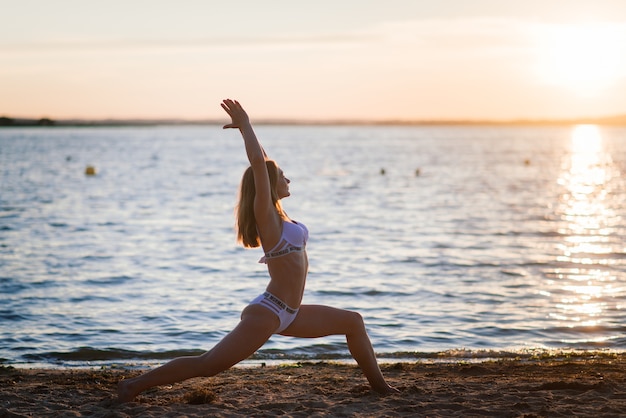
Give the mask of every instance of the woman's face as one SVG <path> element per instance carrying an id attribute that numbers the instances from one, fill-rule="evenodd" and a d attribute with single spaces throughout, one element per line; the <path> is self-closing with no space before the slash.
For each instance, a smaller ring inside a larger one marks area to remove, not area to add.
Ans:
<path id="1" fill-rule="evenodd" d="M 276 190 L 277 194 L 280 199 L 290 196 L 289 187 L 290 179 L 286 178 L 282 170 L 279 167 L 278 172 L 278 177 L 276 186 Z"/>

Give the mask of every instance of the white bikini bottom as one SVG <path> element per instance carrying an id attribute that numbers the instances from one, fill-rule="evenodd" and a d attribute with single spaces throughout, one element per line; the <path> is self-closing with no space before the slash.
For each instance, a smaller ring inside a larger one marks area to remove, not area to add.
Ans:
<path id="1" fill-rule="evenodd" d="M 265 307 L 273 312 L 278 316 L 280 323 L 279 327 L 273 332 L 276 334 L 281 332 L 287 328 L 293 321 L 297 315 L 299 309 L 294 309 L 290 307 L 280 299 L 269 292 L 265 292 L 250 302 L 250 305 L 258 304 Z"/>

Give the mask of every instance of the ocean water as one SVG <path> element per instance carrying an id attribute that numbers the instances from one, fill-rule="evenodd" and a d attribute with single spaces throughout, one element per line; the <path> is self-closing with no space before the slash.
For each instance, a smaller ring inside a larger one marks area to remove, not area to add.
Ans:
<path id="1" fill-rule="evenodd" d="M 626 350 L 626 128 L 587 126 L 549 127 L 267 126 L 258 126 L 257 133 L 270 156 L 278 161 L 291 181 L 292 196 L 282 202 L 290 217 L 308 224 L 312 236 L 307 246 L 311 265 L 304 303 L 325 304 L 361 312 L 380 358 L 426 357 L 443 353 L 518 353 L 536 350 Z M 261 251 L 236 246 L 233 211 L 240 177 L 247 164 L 239 133 L 216 126 L 165 126 L 161 127 L 51 128 L 0 129 L 0 362 L 12 364 L 44 364 L 57 365 L 150 362 L 209 349 L 236 325 L 241 309 L 266 287 L 266 266 L 257 263 Z M 335 359 L 349 356 L 343 336 L 299 340 L 276 335 L 255 355 L 255 359 Z M 85 176 L 87 165 L 95 166 L 96 176 Z"/>

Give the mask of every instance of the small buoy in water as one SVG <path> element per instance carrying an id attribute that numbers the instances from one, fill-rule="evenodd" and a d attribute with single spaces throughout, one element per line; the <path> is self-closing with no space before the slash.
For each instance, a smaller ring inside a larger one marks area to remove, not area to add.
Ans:
<path id="1" fill-rule="evenodd" d="M 91 166 L 87 166 L 85 170 L 85 175 L 90 176 L 94 176 L 96 173 L 95 167 Z"/>
<path id="2" fill-rule="evenodd" d="M 386 170 L 383 168 L 381 168 L 380 171 L 380 175 L 384 175 L 386 174 Z"/>

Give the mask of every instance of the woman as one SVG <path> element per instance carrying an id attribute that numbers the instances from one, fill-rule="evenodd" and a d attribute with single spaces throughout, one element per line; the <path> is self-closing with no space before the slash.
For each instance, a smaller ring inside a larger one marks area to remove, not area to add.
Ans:
<path id="1" fill-rule="evenodd" d="M 177 358 L 158 368 L 137 377 L 122 381 L 118 385 L 119 402 L 129 402 L 144 390 L 156 386 L 169 384 L 200 376 L 212 376 L 227 369 L 252 355 L 274 334 L 304 338 L 311 338 L 332 335 L 346 335 L 348 347 L 374 390 L 383 394 L 397 391 L 387 384 L 379 368 L 361 316 L 357 313 L 320 305 L 301 305 L 308 268 L 308 261 L 305 247 L 309 232 L 305 226 L 290 219 L 282 209 L 280 200 L 289 196 L 289 181 L 275 163 L 269 159 L 257 139 L 246 112 L 237 101 L 224 100 L 221 106 L 233 120 L 223 128 L 237 128 L 241 131 L 250 165 L 242 178 L 237 214 L 238 239 L 246 247 L 262 247 L 266 255 L 259 261 L 267 264 L 270 280 L 265 292 L 252 301 L 242 312 L 239 324 L 214 347 L 209 351 L 199 356 Z"/>

